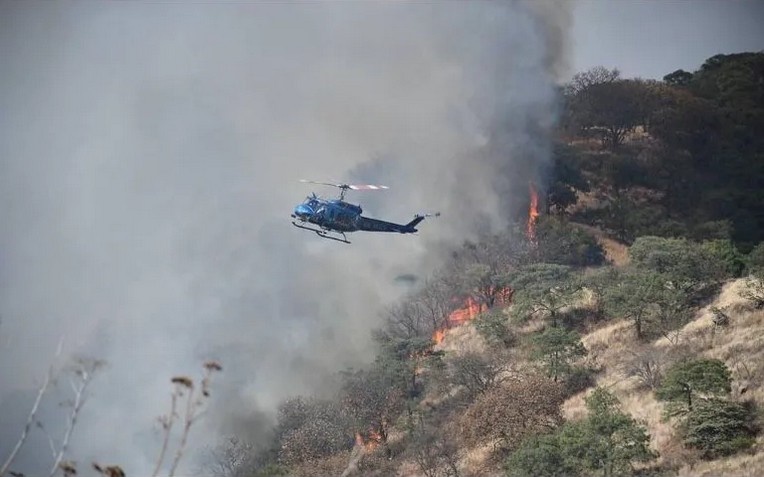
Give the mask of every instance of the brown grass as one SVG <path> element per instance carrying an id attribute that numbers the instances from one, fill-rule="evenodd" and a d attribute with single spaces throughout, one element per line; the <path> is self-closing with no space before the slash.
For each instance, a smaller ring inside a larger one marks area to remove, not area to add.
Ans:
<path id="1" fill-rule="evenodd" d="M 617 321 L 583 336 L 582 341 L 598 363 L 602 365 L 602 372 L 597 380 L 597 385 L 607 387 L 620 399 L 623 410 L 645 424 L 651 436 L 651 446 L 662 454 L 657 462 L 665 467 L 679 469 L 679 475 L 708 476 L 728 475 L 745 476 L 764 475 L 764 453 L 750 452 L 709 462 L 698 461 L 692 452 L 682 448 L 671 423 L 662 421 L 663 407 L 649 390 L 642 389 L 634 378 L 627 378 L 622 371 L 629 349 L 635 345 L 631 324 L 627 321 Z M 733 398 L 753 399 L 760 407 L 764 407 L 764 311 L 754 311 L 739 295 L 744 280 L 735 280 L 726 284 L 715 301 L 698 312 L 694 320 L 680 330 L 678 343 L 673 345 L 665 337 L 647 345 L 657 352 L 673 350 L 680 346 L 690 354 L 725 360 L 733 375 Z M 563 413 L 566 419 L 576 420 L 586 416 L 584 393 L 569 398 L 563 406 Z M 730 316 L 730 324 L 721 328 L 713 324 L 712 306 L 722 309 Z M 757 442 L 756 449 L 764 445 L 764 435 Z"/>
<path id="2" fill-rule="evenodd" d="M 651 390 L 644 388 L 637 379 L 626 375 L 624 370 L 631 351 L 639 347 L 632 323 L 627 320 L 612 321 L 582 337 L 582 341 L 589 352 L 588 360 L 599 372 L 596 385 L 606 387 L 619 398 L 623 410 L 645 425 L 651 437 L 651 447 L 660 453 L 658 465 L 681 476 L 716 476 L 720 475 L 753 476 L 764 475 L 764 452 L 757 452 L 764 444 L 764 436 L 760 436 L 753 451 L 709 462 L 699 460 L 696 453 L 683 447 L 672 423 L 663 421 L 663 404 L 656 400 Z M 694 319 L 679 331 L 677 344 L 672 344 L 665 337 L 643 345 L 648 352 L 666 353 L 669 357 L 683 351 L 693 355 L 724 360 L 733 374 L 733 399 L 751 399 L 764 409 L 764 311 L 752 309 L 739 294 L 745 280 L 733 280 L 723 286 L 717 300 L 697 312 Z M 488 346 L 470 323 L 449 331 L 443 343 L 436 348 L 452 353 L 487 352 Z M 492 458 L 493 444 L 486 443 L 477 447 L 465 449 L 461 468 L 476 475 L 493 475 L 502 472 Z M 584 397 L 588 392 L 583 392 L 568 399 L 561 407 L 566 420 L 577 420 L 586 416 Z M 627 252 L 623 244 L 605 245 L 610 258 L 618 265 L 627 263 Z M 536 332 L 542 325 L 542 320 L 533 320 L 512 329 L 520 336 Z M 713 322 L 713 307 L 722 309 L 730 318 L 728 326 L 716 326 Z"/>

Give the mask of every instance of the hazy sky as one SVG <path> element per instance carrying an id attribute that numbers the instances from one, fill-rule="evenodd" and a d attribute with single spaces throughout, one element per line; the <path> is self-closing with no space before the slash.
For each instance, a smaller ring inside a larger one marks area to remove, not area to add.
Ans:
<path id="1" fill-rule="evenodd" d="M 658 79 L 679 68 L 694 72 L 705 59 L 716 54 L 764 50 L 764 0 L 652 0 L 579 0 L 573 13 L 572 43 L 571 47 L 573 72 L 584 70 L 597 65 L 620 69 L 626 77 L 638 76 Z"/>

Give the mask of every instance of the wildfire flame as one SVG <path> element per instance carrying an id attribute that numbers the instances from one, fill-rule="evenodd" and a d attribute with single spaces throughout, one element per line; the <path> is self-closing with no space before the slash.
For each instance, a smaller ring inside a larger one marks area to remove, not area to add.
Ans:
<path id="1" fill-rule="evenodd" d="M 452 312 L 445 321 L 444 326 L 435 331 L 432 338 L 435 344 L 439 344 L 444 340 L 447 330 L 454 327 L 462 325 L 475 319 L 483 312 L 489 308 L 484 304 L 479 303 L 469 296 L 464 302 L 464 306 Z M 509 304 L 512 294 L 512 289 L 504 289 L 499 291 L 497 298 L 497 304 Z"/>
<path id="2" fill-rule="evenodd" d="M 528 239 L 532 244 L 536 244 L 536 222 L 539 216 L 538 207 L 538 195 L 533 182 L 529 182 L 530 202 L 526 234 Z"/>
<path id="3" fill-rule="evenodd" d="M 355 442 L 358 447 L 363 447 L 366 452 L 370 452 L 377 448 L 381 440 L 381 436 L 375 430 L 370 430 L 368 434 L 369 434 L 369 439 L 365 440 L 361 433 L 356 432 L 355 437 Z"/>

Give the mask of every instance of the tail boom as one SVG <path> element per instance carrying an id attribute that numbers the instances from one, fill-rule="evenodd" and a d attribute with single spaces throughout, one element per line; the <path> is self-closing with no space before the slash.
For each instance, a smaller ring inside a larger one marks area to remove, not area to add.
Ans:
<path id="1" fill-rule="evenodd" d="M 415 227 L 427 217 L 432 216 L 439 216 L 440 212 L 433 214 L 417 214 L 413 220 L 406 224 L 398 224 L 365 217 L 361 217 L 358 224 L 359 230 L 381 232 L 392 232 L 404 234 L 415 233 L 418 231 Z"/>

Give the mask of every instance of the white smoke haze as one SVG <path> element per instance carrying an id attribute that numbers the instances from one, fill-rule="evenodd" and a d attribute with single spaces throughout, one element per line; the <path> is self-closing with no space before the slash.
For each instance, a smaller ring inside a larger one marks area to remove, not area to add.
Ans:
<path id="1" fill-rule="evenodd" d="M 536 180 L 550 148 L 545 134 L 555 119 L 554 79 L 563 73 L 569 2 L 384 3 L 380 2 L 270 3 L 0 3 L 0 327 L 0 460 L 17 440 L 37 384 L 41 381 L 61 336 L 65 336 L 65 354 L 86 354 L 107 360 L 110 366 L 97 377 L 73 438 L 70 456 L 79 462 L 119 463 L 129 475 L 148 475 L 160 446 L 155 418 L 168 410 L 171 376 L 199 376 L 203 359 L 218 359 L 225 369 L 214 381 L 210 411 L 193 431 L 191 454 L 226 433 L 260 434 L 277 403 L 287 396 L 320 390 L 332 373 L 372 359 L 370 330 L 380 322 L 380 310 L 403 293 L 393 279 L 401 272 L 424 276 L 436 266 L 441 248 L 474 236 L 477 225 L 505 226 L 531 178 Z M 311 192 L 334 196 L 336 190 L 297 183 L 301 179 L 377 182 L 392 187 L 386 192 L 348 193 L 372 217 L 407 223 L 415 213 L 441 211 L 443 216 L 422 222 L 419 235 L 350 234 L 351 246 L 322 240 L 289 224 L 292 207 Z M 33 474 L 48 468 L 51 461 L 46 439 L 35 430 L 13 469 Z M 47 398 L 43 417 L 51 429 L 65 417 L 56 406 L 66 387 Z"/>

